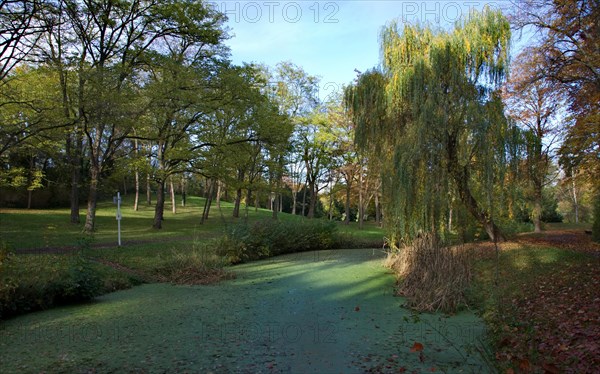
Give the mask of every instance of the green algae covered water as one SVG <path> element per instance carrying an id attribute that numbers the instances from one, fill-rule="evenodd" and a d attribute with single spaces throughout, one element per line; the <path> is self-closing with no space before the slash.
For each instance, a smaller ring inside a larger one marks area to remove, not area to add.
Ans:
<path id="1" fill-rule="evenodd" d="M 298 253 L 233 267 L 236 279 L 209 286 L 177 286 L 165 284 L 150 284 L 106 295 L 89 304 L 65 307 L 30 314 L 0 323 L 0 372 L 5 373 L 41 372 L 90 373 L 177 373 L 307 373 L 418 372 L 478 373 L 491 371 L 480 353 L 484 351 L 484 324 L 473 313 L 465 312 L 452 316 L 437 314 L 414 314 L 401 307 L 404 299 L 393 296 L 394 276 L 382 266 L 382 251 L 361 249 Z"/>

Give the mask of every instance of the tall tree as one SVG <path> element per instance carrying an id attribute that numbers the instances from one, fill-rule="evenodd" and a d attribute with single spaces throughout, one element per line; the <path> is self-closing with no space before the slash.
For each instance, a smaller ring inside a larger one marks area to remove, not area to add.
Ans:
<path id="1" fill-rule="evenodd" d="M 508 22 L 499 12 L 486 9 L 481 13 L 473 13 L 469 19 L 458 23 L 453 31 L 440 31 L 408 25 L 401 30 L 395 22 L 386 27 L 382 34 L 382 72 L 371 71 L 361 75 L 356 85 L 347 91 L 346 100 L 357 126 L 357 139 L 359 146 L 387 163 L 383 168 L 383 192 L 387 197 L 386 212 L 396 239 L 409 239 L 424 231 L 440 232 L 444 230 L 449 204 L 450 182 L 455 188 L 462 203 L 475 219 L 481 224 L 492 239 L 501 239 L 502 235 L 494 219 L 492 197 L 494 184 L 502 180 L 497 168 L 502 165 L 505 157 L 505 140 L 507 125 L 497 91 L 503 80 L 508 60 L 510 29 Z"/>
<path id="2" fill-rule="evenodd" d="M 564 102 L 563 95 L 556 82 L 547 78 L 541 77 L 544 66 L 538 55 L 533 51 L 526 49 L 514 61 L 510 76 L 504 95 L 508 113 L 524 131 L 525 141 L 527 148 L 527 172 L 531 186 L 530 200 L 533 205 L 531 217 L 535 228 L 535 232 L 541 232 L 542 198 L 543 188 L 547 185 L 549 168 L 560 134 L 559 120 L 560 110 Z"/>
<path id="3" fill-rule="evenodd" d="M 192 149 L 197 150 L 198 154 L 194 162 L 194 169 L 211 179 L 211 186 L 218 180 L 235 189 L 236 193 L 233 213 L 235 218 L 239 216 L 243 190 L 252 188 L 252 184 L 263 169 L 265 159 L 276 155 L 281 144 L 286 144 L 289 136 L 288 121 L 286 116 L 280 114 L 277 107 L 264 92 L 265 81 L 261 73 L 252 65 L 240 66 L 227 66 L 218 73 L 216 92 L 218 100 L 211 111 L 199 119 L 199 123 L 193 130 L 194 143 Z M 211 194 L 209 194 L 204 216 L 206 220 L 210 204 Z"/>
<path id="4" fill-rule="evenodd" d="M 316 182 L 311 182 L 311 177 L 306 163 L 318 165 L 310 157 L 317 154 L 311 152 L 309 143 L 312 139 L 310 132 L 315 129 L 309 124 L 311 116 L 313 117 L 319 104 L 318 91 L 319 78 L 309 74 L 300 67 L 290 62 L 280 62 L 272 72 L 263 67 L 263 72 L 268 82 L 267 93 L 278 106 L 279 112 L 288 116 L 295 127 L 292 142 L 294 149 L 288 157 L 288 161 L 296 164 L 291 169 L 305 172 L 305 184 L 317 186 Z M 279 180 L 274 184 L 279 186 L 283 183 Z M 311 205 L 315 204 L 316 200 L 312 199 Z M 284 159 L 277 161 L 282 165 Z M 310 214 L 314 214 L 314 205 L 313 210 Z M 304 215 L 304 205 L 302 211 Z M 313 167 L 313 175 L 315 170 Z"/>
<path id="5" fill-rule="evenodd" d="M 145 140 L 152 142 L 156 167 L 153 177 L 157 187 L 157 200 L 154 217 L 153 228 L 161 230 L 164 213 L 166 183 L 173 175 L 184 172 L 193 158 L 193 142 L 190 135 L 202 118 L 212 111 L 212 107 L 216 101 L 213 76 L 218 67 L 224 51 L 220 46 L 220 36 L 215 36 L 211 43 L 197 36 L 182 36 L 178 38 L 167 37 L 165 41 L 165 52 L 148 57 L 150 61 L 147 67 L 149 80 L 144 90 L 147 96 L 150 108 L 144 119 Z"/>
<path id="6" fill-rule="evenodd" d="M 520 29 L 532 28 L 536 33 L 535 47 L 530 53 L 536 53 L 544 68 L 534 77 L 538 79 L 549 79 L 559 84 L 568 95 L 570 115 L 572 119 L 568 125 L 564 145 L 560 153 L 562 163 L 579 164 L 584 167 L 592 180 L 600 178 L 600 105 L 600 42 L 600 22 L 600 2 L 596 0 L 525 0 L 514 2 L 512 21 Z"/>
<path id="7" fill-rule="evenodd" d="M 71 25 L 73 30 L 71 53 L 77 54 L 75 59 L 83 62 L 79 65 L 79 110 L 82 114 L 82 128 L 90 161 L 90 181 L 86 219 L 84 230 L 91 233 L 94 229 L 99 184 L 106 166 L 111 164 L 117 150 L 129 135 L 136 118 L 142 114 L 143 103 L 139 102 L 137 73 L 148 52 L 160 53 L 168 42 L 181 38 L 194 38 L 208 44 L 219 44 L 223 32 L 221 28 L 224 17 L 204 4 L 188 0 L 175 0 L 166 2 L 149 0 L 110 1 L 82 1 L 61 1 L 66 15 L 65 21 Z"/>
<path id="8" fill-rule="evenodd" d="M 201 123 L 196 130 L 196 134 L 199 144 L 194 146 L 200 151 L 199 162 L 194 166 L 212 180 L 210 189 L 219 188 L 223 182 L 234 187 L 236 191 L 233 216 L 239 218 L 239 210 L 246 174 L 245 164 L 248 160 L 247 150 L 250 145 L 246 144 L 257 141 L 251 118 L 255 105 L 261 100 L 259 91 L 253 87 L 256 77 L 254 69 L 250 66 L 227 66 L 222 69 L 219 74 L 216 91 L 218 99 L 215 103 L 213 110 L 201 119 Z M 210 204 L 213 195 L 209 193 L 203 219 L 208 218 Z"/>
<path id="9" fill-rule="evenodd" d="M 338 140 L 335 136 L 332 130 L 331 123 L 325 114 L 319 111 L 315 111 L 312 116 L 308 117 L 305 124 L 300 125 L 297 129 L 299 142 L 298 145 L 302 152 L 302 158 L 305 164 L 307 186 L 310 200 L 307 215 L 308 218 L 314 218 L 316 211 L 319 192 L 327 186 L 326 184 L 329 170 L 336 169 L 336 157 L 339 150 L 336 146 Z"/>
<path id="10" fill-rule="evenodd" d="M 44 8 L 39 20 L 46 30 L 33 53 L 58 75 L 61 98 L 62 120 L 65 124 L 65 157 L 70 169 L 70 207 L 71 211 L 70 218 L 71 223 L 80 224 L 80 191 L 83 175 L 84 154 L 83 150 L 84 146 L 82 119 L 83 113 L 80 101 L 83 97 L 84 81 L 81 71 L 85 63 L 85 53 L 68 57 L 72 54 L 71 50 L 74 46 L 72 42 L 75 31 L 72 23 L 67 22 L 66 3 L 59 1 Z"/>

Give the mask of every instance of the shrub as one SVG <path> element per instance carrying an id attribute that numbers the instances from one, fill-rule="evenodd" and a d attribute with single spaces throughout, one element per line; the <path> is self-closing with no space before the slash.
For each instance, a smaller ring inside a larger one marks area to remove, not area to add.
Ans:
<path id="1" fill-rule="evenodd" d="M 512 239 L 516 238 L 517 234 L 525 232 L 532 232 L 534 229 L 533 223 L 529 222 L 520 222 L 512 220 L 499 220 L 498 224 L 500 227 L 503 234 L 506 239 Z"/>
<path id="2" fill-rule="evenodd" d="M 0 319 L 36 310 L 46 309 L 55 305 L 89 300 L 103 292 L 104 283 L 91 263 L 87 260 L 80 256 L 23 255 L 21 256 L 11 256 L 3 265 L 3 270 L 0 276 Z"/>
<path id="3" fill-rule="evenodd" d="M 368 238 L 364 238 L 360 236 L 353 233 L 336 233 L 332 247 L 338 249 L 348 249 L 371 248 L 380 248 L 384 246 L 384 241 L 383 237 L 378 239 Z"/>
<path id="4" fill-rule="evenodd" d="M 103 281 L 100 276 L 89 261 L 81 256 L 74 256 L 71 260 L 68 268 L 67 277 L 64 282 L 58 298 L 62 302 L 76 302 L 89 300 L 101 294 L 103 290 Z"/>
<path id="5" fill-rule="evenodd" d="M 0 242 L 0 272 L 1 272 L 3 268 L 3 264 L 9 260 L 10 256 L 14 255 L 13 254 L 13 253 L 5 242 L 1 241 Z"/>
<path id="6" fill-rule="evenodd" d="M 265 220 L 252 223 L 244 222 L 228 227 L 224 236 L 212 243 L 217 255 L 226 257 L 232 263 L 245 262 L 282 254 L 331 248 L 334 243 L 334 238 L 337 228 L 336 223 L 322 220 L 283 221 Z"/>
<path id="7" fill-rule="evenodd" d="M 169 256 L 162 261 L 153 271 L 153 273 L 159 281 L 180 284 L 209 284 L 217 282 L 222 279 L 233 278 L 232 274 L 225 271 L 224 267 L 229 263 L 221 256 L 216 255 L 208 246 L 202 246 L 196 243 L 194 247 L 188 250 L 173 250 Z"/>
<path id="8" fill-rule="evenodd" d="M 427 234 L 414 240 L 411 245 L 400 248 L 388 255 L 385 265 L 394 270 L 398 278 L 397 294 L 407 297 L 407 306 L 420 311 L 434 311 L 455 312 L 461 305 L 466 304 L 465 294 L 471 278 L 471 262 L 466 251 L 461 247 L 453 247 L 443 246 L 437 237 L 431 234 Z"/>

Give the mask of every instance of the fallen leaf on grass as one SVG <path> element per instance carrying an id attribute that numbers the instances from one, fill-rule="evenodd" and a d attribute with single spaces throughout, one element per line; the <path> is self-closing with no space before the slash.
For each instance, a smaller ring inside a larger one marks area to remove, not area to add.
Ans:
<path id="1" fill-rule="evenodd" d="M 545 372 L 545 374 L 559 374 L 560 372 L 560 370 L 555 366 L 551 364 L 543 363 L 542 366 Z"/>
<path id="2" fill-rule="evenodd" d="M 530 369 L 530 364 L 528 360 L 526 359 L 521 359 L 519 363 L 519 368 L 521 371 L 528 372 Z"/>
<path id="3" fill-rule="evenodd" d="M 410 352 L 421 352 L 424 348 L 423 344 L 419 343 L 420 342 L 415 342 L 413 346 L 411 347 Z"/>

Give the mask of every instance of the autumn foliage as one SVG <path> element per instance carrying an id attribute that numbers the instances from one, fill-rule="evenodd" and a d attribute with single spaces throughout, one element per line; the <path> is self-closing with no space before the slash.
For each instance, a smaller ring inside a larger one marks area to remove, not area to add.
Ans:
<path id="1" fill-rule="evenodd" d="M 496 363 L 507 373 L 594 373 L 600 365 L 600 274 L 600 245 L 593 243 L 583 230 L 563 230 L 521 236 L 517 242 L 503 245 L 499 265 L 499 278 L 496 284 L 494 279 L 495 257 L 488 250 L 487 268 L 478 267 L 477 282 L 482 282 L 487 276 L 487 304 L 483 312 L 494 342 Z"/>

